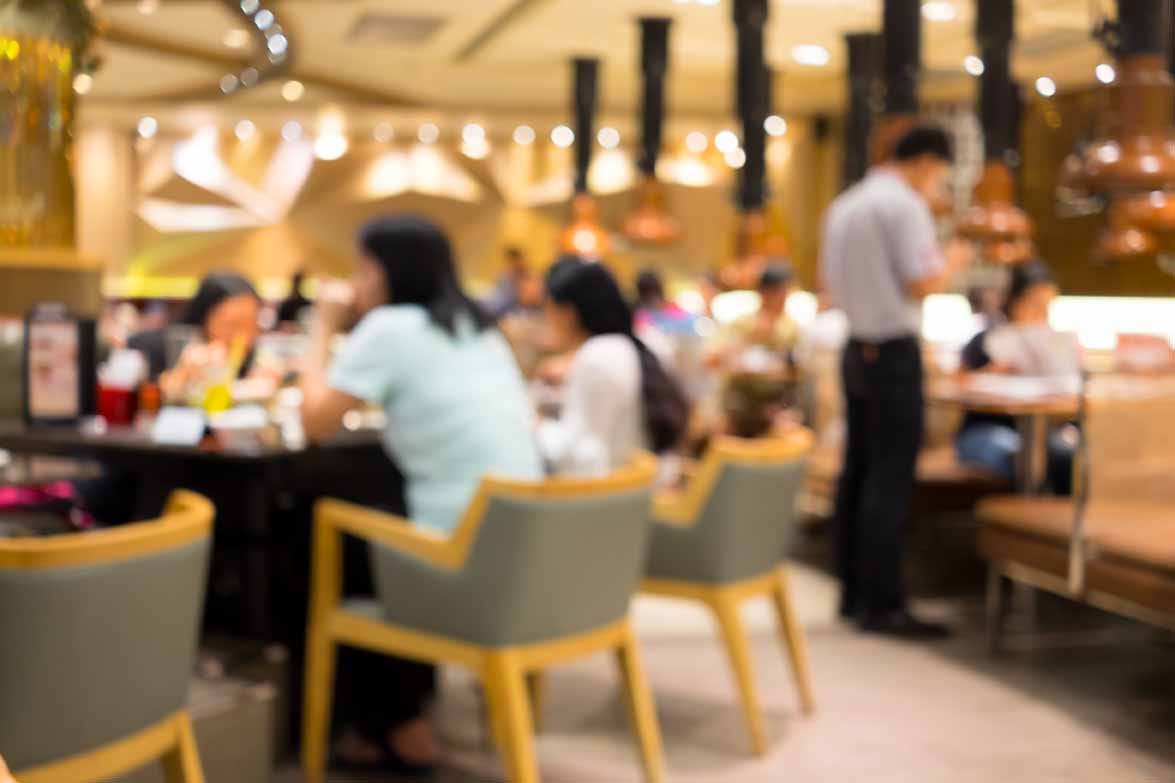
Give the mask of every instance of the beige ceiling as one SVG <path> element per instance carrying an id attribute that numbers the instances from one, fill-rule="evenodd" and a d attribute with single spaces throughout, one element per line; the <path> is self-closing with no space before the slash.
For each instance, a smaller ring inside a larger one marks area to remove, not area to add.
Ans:
<path id="1" fill-rule="evenodd" d="M 270 0 L 295 47 L 294 73 L 309 86 L 299 105 L 285 104 L 278 92 L 280 81 L 221 99 L 214 88 L 236 58 L 247 61 L 249 53 L 224 46 L 224 32 L 244 24 L 221 0 L 164 0 L 154 14 L 140 14 L 135 0 L 104 0 L 102 12 L 111 26 L 112 40 L 102 44 L 103 65 L 83 106 L 83 114 L 200 109 L 200 116 L 248 114 L 273 120 L 332 104 L 375 121 L 381 111 L 437 111 L 540 118 L 565 116 L 569 98 L 569 57 L 594 53 L 603 59 L 601 98 L 605 113 L 630 117 L 639 97 L 637 16 L 653 14 L 672 16 L 671 116 L 723 121 L 731 115 L 733 36 L 729 0 L 714 6 L 661 0 Z M 881 0 L 772 0 L 768 34 L 768 59 L 781 73 L 776 82 L 776 105 L 783 114 L 838 112 L 843 103 L 844 33 L 878 29 Z M 1093 83 L 1093 66 L 1106 57 L 1090 38 L 1091 7 L 1106 4 L 1087 0 L 1019 0 L 1016 74 L 1026 82 L 1048 73 L 1064 89 Z M 925 96 L 929 99 L 969 98 L 974 82 L 960 70 L 964 56 L 973 52 L 974 0 L 955 0 L 956 20 L 924 23 Z M 350 43 L 347 36 L 365 14 L 439 18 L 437 31 L 418 44 Z M 791 60 L 791 48 L 800 43 L 816 43 L 829 48 L 833 61 L 824 68 L 803 67 Z M 521 10 L 469 57 L 460 54 L 517 5 Z"/>

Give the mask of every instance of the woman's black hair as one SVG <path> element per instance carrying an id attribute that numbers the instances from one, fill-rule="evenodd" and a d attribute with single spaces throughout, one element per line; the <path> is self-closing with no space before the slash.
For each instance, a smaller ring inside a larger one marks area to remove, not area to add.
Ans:
<path id="1" fill-rule="evenodd" d="M 591 335 L 619 334 L 630 338 L 637 349 L 641 368 L 641 390 L 646 428 L 654 451 L 663 453 L 677 445 L 686 431 L 689 415 L 689 403 L 682 389 L 647 346 L 633 332 L 633 314 L 612 274 L 601 264 L 588 262 L 577 256 L 562 256 L 549 270 L 546 282 L 548 295 L 556 303 L 573 307 L 584 331 Z"/>
<path id="2" fill-rule="evenodd" d="M 1055 281 L 1048 266 L 1043 261 L 1031 261 L 1013 267 L 1005 299 L 1004 311 L 1006 315 L 1010 316 L 1012 308 L 1016 303 L 1027 295 L 1030 290 L 1039 285 L 1045 284 L 1054 285 Z"/>
<path id="3" fill-rule="evenodd" d="M 383 269 L 390 305 L 414 304 L 424 308 L 435 325 L 452 335 L 456 334 L 459 319 L 466 315 L 479 332 L 493 324 L 490 319 L 463 291 L 457 277 L 451 244 L 443 231 L 431 221 L 417 215 L 399 215 L 376 219 L 366 224 L 359 233 L 359 247 Z"/>
<path id="4" fill-rule="evenodd" d="M 181 324 L 195 326 L 204 329 L 207 321 L 214 309 L 225 300 L 241 296 L 249 296 L 260 301 L 260 297 L 253 286 L 245 277 L 233 272 L 213 272 L 204 277 L 192 299 L 187 303 L 178 321 Z"/>

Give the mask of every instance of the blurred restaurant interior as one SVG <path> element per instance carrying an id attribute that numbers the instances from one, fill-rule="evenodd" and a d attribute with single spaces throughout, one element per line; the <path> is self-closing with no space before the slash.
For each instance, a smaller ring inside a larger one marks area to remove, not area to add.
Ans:
<path id="1" fill-rule="evenodd" d="M 0 744 L 0 783 L 685 782 L 1156 783 L 1175 780 L 1175 0 L 0 0 Z"/>

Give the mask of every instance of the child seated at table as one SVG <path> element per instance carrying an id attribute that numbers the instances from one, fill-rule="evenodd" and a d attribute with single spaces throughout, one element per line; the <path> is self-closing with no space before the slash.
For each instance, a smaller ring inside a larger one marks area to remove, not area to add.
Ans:
<path id="1" fill-rule="evenodd" d="M 1014 267 L 1005 300 L 1004 309 L 1007 321 L 979 333 L 962 349 L 961 364 L 965 371 L 1041 377 L 1059 381 L 1079 379 L 1081 369 L 1080 349 L 1074 336 L 1056 331 L 1049 324 L 1049 309 L 1059 291 L 1047 266 L 1040 261 Z M 1013 417 L 985 413 L 969 412 L 956 437 L 956 451 L 960 462 L 986 469 L 1010 480 L 1014 479 L 1016 458 L 1022 447 L 1022 440 Z M 1049 483 L 1055 492 L 1066 495 L 1071 491 L 1073 457 L 1076 447 L 1076 432 L 1070 424 L 1049 432 Z"/>

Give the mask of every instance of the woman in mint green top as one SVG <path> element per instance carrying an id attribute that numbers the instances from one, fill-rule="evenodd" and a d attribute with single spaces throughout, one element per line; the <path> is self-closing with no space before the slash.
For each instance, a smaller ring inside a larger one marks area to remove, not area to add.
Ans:
<path id="1" fill-rule="evenodd" d="M 381 404 L 388 417 L 383 442 L 405 477 L 408 512 L 412 520 L 440 533 L 454 529 L 483 476 L 490 474 L 521 480 L 541 477 L 542 463 L 532 434 L 534 417 L 521 375 L 506 340 L 459 287 L 449 242 L 439 227 L 419 217 L 401 216 L 373 221 L 360 232 L 360 250 L 350 287 L 325 284 L 319 292 L 306 371 L 303 380 L 303 424 L 309 439 L 319 440 L 337 431 L 346 412 L 366 403 Z M 388 670 L 377 660 L 354 659 L 348 666 L 354 686 L 339 701 L 354 701 L 355 713 L 336 745 L 336 758 L 364 767 L 398 760 L 413 766 L 434 764 L 440 749 L 423 713 L 436 685 L 432 669 L 401 661 Z M 338 356 L 330 362 L 329 348 L 334 336 L 359 318 Z"/>

